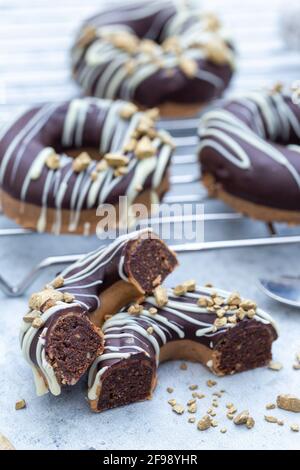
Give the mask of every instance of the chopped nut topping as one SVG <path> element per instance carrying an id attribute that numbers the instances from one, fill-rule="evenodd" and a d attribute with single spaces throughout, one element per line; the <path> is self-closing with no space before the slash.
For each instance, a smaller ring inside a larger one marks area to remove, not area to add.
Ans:
<path id="1" fill-rule="evenodd" d="M 64 278 L 61 276 L 57 276 L 59 277 L 56 277 L 52 283 L 52 286 L 56 289 L 62 287 L 63 287 L 64 283 Z"/>
<path id="2" fill-rule="evenodd" d="M 203 13 L 200 18 L 203 22 L 203 29 L 209 31 L 216 31 L 220 29 L 221 25 L 220 21 L 216 15 L 212 13 Z"/>
<path id="3" fill-rule="evenodd" d="M 226 313 L 225 309 L 218 309 L 216 312 L 217 317 L 219 318 L 223 318 Z M 228 322 L 228 319 L 227 320 Z"/>
<path id="4" fill-rule="evenodd" d="M 246 315 L 246 311 L 241 308 L 237 308 L 239 309 L 236 312 L 236 317 L 240 320 L 242 321 L 245 317 Z"/>
<path id="5" fill-rule="evenodd" d="M 34 311 L 30 311 L 23 317 L 23 321 L 26 323 L 32 323 L 36 318 L 40 317 L 41 313 L 41 312 L 37 310 L 32 310 Z"/>
<path id="6" fill-rule="evenodd" d="M 151 157 L 156 155 L 156 150 L 148 136 L 143 136 L 137 143 L 135 150 L 135 154 L 138 159 L 142 159 Z"/>
<path id="7" fill-rule="evenodd" d="M 237 319 L 236 315 L 231 315 L 233 316 L 230 316 L 227 318 L 228 322 L 232 324 L 236 324 L 237 323 Z"/>
<path id="8" fill-rule="evenodd" d="M 78 47 L 83 48 L 84 48 L 93 42 L 93 41 L 97 36 L 97 31 L 95 27 L 91 26 L 88 26 L 84 28 L 84 29 L 81 36 L 80 37 L 77 42 Z"/>
<path id="9" fill-rule="evenodd" d="M 239 294 L 240 293 L 234 292 L 229 296 L 227 300 L 227 304 L 231 306 L 239 306 L 241 302 L 241 298 Z"/>
<path id="10" fill-rule="evenodd" d="M 176 400 L 175 399 L 171 399 L 169 400 L 168 401 L 168 402 L 172 407 L 176 405 Z"/>
<path id="11" fill-rule="evenodd" d="M 107 160 L 102 159 L 99 163 L 97 163 L 96 167 L 96 171 L 98 172 L 102 172 L 108 169 L 108 165 L 106 161 Z"/>
<path id="12" fill-rule="evenodd" d="M 272 403 L 270 403 L 266 405 L 266 409 L 269 410 L 275 409 L 276 407 L 276 405 Z"/>
<path id="13" fill-rule="evenodd" d="M 96 181 L 98 178 L 98 173 L 97 171 L 93 171 L 92 173 L 91 171 L 90 177 L 92 181 Z"/>
<path id="14" fill-rule="evenodd" d="M 195 417 L 190 417 L 188 420 L 189 423 L 195 423 L 196 419 Z"/>
<path id="15" fill-rule="evenodd" d="M 209 379 L 206 383 L 209 388 L 210 386 L 210 388 L 216 385 L 217 383 L 216 381 Z"/>
<path id="16" fill-rule="evenodd" d="M 152 316 L 153 315 L 157 314 L 158 310 L 156 309 L 158 308 L 152 307 L 149 308 L 149 312 Z"/>
<path id="17" fill-rule="evenodd" d="M 249 415 L 249 411 L 247 410 L 245 410 L 235 416 L 234 421 L 233 419 L 234 424 L 238 425 L 242 425 L 246 424 L 250 416 Z"/>
<path id="18" fill-rule="evenodd" d="M 193 392 L 192 395 L 194 398 L 202 399 L 205 398 L 205 394 L 200 393 L 196 392 Z"/>
<path id="19" fill-rule="evenodd" d="M 37 329 L 41 328 L 44 324 L 44 322 L 42 318 L 40 317 L 36 317 L 32 322 L 32 327 Z"/>
<path id="20" fill-rule="evenodd" d="M 299 432 L 300 429 L 298 424 L 292 424 L 290 427 L 291 431 L 295 432 Z"/>
<path id="21" fill-rule="evenodd" d="M 294 364 L 293 365 L 293 369 L 296 370 L 300 370 L 300 364 L 298 363 Z"/>
<path id="22" fill-rule="evenodd" d="M 221 65 L 226 63 L 230 63 L 231 61 L 230 55 L 231 55 L 229 50 L 225 43 L 221 40 L 215 40 L 214 42 L 212 41 L 208 42 L 201 46 L 204 51 L 206 55 L 207 59 L 216 64 Z"/>
<path id="23" fill-rule="evenodd" d="M 211 422 L 211 426 L 213 427 L 217 427 L 218 426 L 218 422 L 216 420 L 212 420 Z"/>
<path id="24" fill-rule="evenodd" d="M 135 149 L 137 144 L 137 140 L 132 138 L 124 145 L 123 150 L 125 152 L 129 152 L 127 153 L 134 152 Z"/>
<path id="25" fill-rule="evenodd" d="M 104 155 L 104 159 L 109 166 L 113 168 L 123 167 L 124 166 L 128 165 L 129 161 L 129 159 L 127 156 L 116 153 L 108 153 Z"/>
<path id="26" fill-rule="evenodd" d="M 49 169 L 54 170 L 56 170 L 60 168 L 60 157 L 58 154 L 54 153 L 51 153 L 46 160 L 46 165 Z"/>
<path id="27" fill-rule="evenodd" d="M 288 395 L 281 395 L 277 396 L 277 406 L 282 409 L 289 411 L 296 412 L 300 412 L 300 399 L 295 396 L 287 394 Z"/>
<path id="28" fill-rule="evenodd" d="M 246 426 L 248 429 L 252 429 L 253 428 L 255 424 L 255 420 L 251 417 L 249 417 L 246 422 Z"/>
<path id="29" fill-rule="evenodd" d="M 276 424 L 278 421 L 278 419 L 277 418 L 273 416 L 269 416 L 265 415 L 264 418 L 266 422 L 267 420 L 267 422 Z"/>
<path id="30" fill-rule="evenodd" d="M 168 387 L 167 390 L 168 393 L 173 393 L 174 391 L 175 390 L 171 387 Z"/>
<path id="31" fill-rule="evenodd" d="M 119 113 L 121 118 L 126 119 L 126 120 L 131 118 L 138 110 L 137 106 L 132 103 L 126 103 L 122 108 Z"/>
<path id="32" fill-rule="evenodd" d="M 187 291 L 188 292 L 194 292 L 196 289 L 196 281 L 192 279 L 189 280 L 185 281 L 184 280 L 183 284 Z"/>
<path id="33" fill-rule="evenodd" d="M 26 408 L 26 401 L 23 399 L 20 400 L 15 403 L 15 410 L 20 410 Z"/>
<path id="34" fill-rule="evenodd" d="M 196 403 L 196 399 L 194 398 L 192 399 L 191 399 L 187 402 L 187 406 L 191 406 L 191 405 Z"/>
<path id="35" fill-rule="evenodd" d="M 130 54 L 132 54 L 136 52 L 139 44 L 139 40 L 138 39 L 135 35 L 131 34 L 128 32 L 123 31 L 119 33 L 110 33 L 107 37 L 107 38 L 113 45 L 115 47 L 123 50 Z"/>
<path id="36" fill-rule="evenodd" d="M 154 331 L 154 328 L 151 326 L 149 326 L 146 331 L 148 331 L 146 332 L 150 335 L 152 335 Z"/>
<path id="37" fill-rule="evenodd" d="M 189 386 L 189 390 L 193 391 L 194 390 L 198 389 L 198 385 L 194 384 L 192 384 Z"/>
<path id="38" fill-rule="evenodd" d="M 167 52 L 175 53 L 179 53 L 181 52 L 181 48 L 180 43 L 177 37 L 175 36 L 171 36 L 169 37 L 163 41 L 162 46 L 163 50 Z"/>
<path id="39" fill-rule="evenodd" d="M 72 303 L 74 301 L 75 297 L 73 294 L 66 292 L 63 295 L 63 301 L 67 303 Z"/>
<path id="40" fill-rule="evenodd" d="M 188 412 L 191 413 L 196 413 L 197 411 L 197 405 L 196 403 L 192 403 L 188 408 Z"/>
<path id="41" fill-rule="evenodd" d="M 202 431 L 206 430 L 210 428 L 212 424 L 212 421 L 210 416 L 207 415 L 205 416 L 197 422 L 197 428 L 201 431 Z"/>
<path id="42" fill-rule="evenodd" d="M 180 368 L 182 370 L 187 370 L 188 367 L 186 363 L 181 363 Z"/>
<path id="43" fill-rule="evenodd" d="M 38 293 L 34 293 L 30 298 L 29 303 L 29 307 L 33 310 L 41 310 L 41 307 L 43 307 L 42 311 L 44 311 L 46 306 L 46 309 L 49 308 L 50 303 L 47 302 L 51 301 L 53 302 L 62 301 L 63 299 L 63 293 L 59 291 L 52 289 L 48 288 Z"/>
<path id="44" fill-rule="evenodd" d="M 87 152 L 83 152 L 75 158 L 73 162 L 72 169 L 73 167 L 74 172 L 79 173 L 85 171 L 89 166 L 92 161 L 92 160 L 88 153 Z"/>
<path id="45" fill-rule="evenodd" d="M 156 302 L 158 307 L 162 307 L 166 305 L 168 302 L 168 293 L 166 288 L 162 286 L 159 286 L 155 288 L 153 292 L 155 299 Z"/>
<path id="46" fill-rule="evenodd" d="M 151 119 L 155 121 L 160 118 L 160 112 L 159 108 L 152 108 L 146 111 L 145 110 L 145 114 Z"/>
<path id="47" fill-rule="evenodd" d="M 218 306 L 222 306 L 224 304 L 224 300 L 223 298 L 219 296 L 215 296 L 214 299 L 214 304 Z"/>
<path id="48" fill-rule="evenodd" d="M 114 172 L 114 176 L 117 177 L 123 176 L 129 173 L 127 172 L 129 171 L 127 167 L 125 166 L 121 166 L 117 168 L 116 168 Z"/>
<path id="49" fill-rule="evenodd" d="M 179 60 L 179 67 L 182 71 L 187 77 L 192 78 L 196 76 L 198 68 L 198 65 L 196 61 L 187 57 L 181 57 Z"/>
<path id="50" fill-rule="evenodd" d="M 223 435 L 224 434 L 227 432 L 227 428 L 221 428 L 220 431 Z"/>
<path id="51" fill-rule="evenodd" d="M 197 305 L 201 307 L 207 307 L 208 305 L 208 299 L 205 297 L 200 297 L 197 301 Z"/>
<path id="52" fill-rule="evenodd" d="M 280 362 L 270 361 L 270 363 L 268 365 L 268 369 L 275 371 L 280 371 L 283 367 L 281 363 Z"/>
<path id="53" fill-rule="evenodd" d="M 221 317 L 223 318 L 218 318 L 214 321 L 214 325 L 218 328 L 220 328 L 224 327 L 227 323 L 227 317 Z"/>
<path id="54" fill-rule="evenodd" d="M 277 420 L 277 424 L 280 426 L 284 426 L 284 421 L 282 420 Z"/>
<path id="55" fill-rule="evenodd" d="M 127 312 L 131 314 L 129 315 L 139 315 L 143 310 L 143 306 L 139 304 L 133 304 L 128 308 Z"/>
<path id="56" fill-rule="evenodd" d="M 177 404 L 172 407 L 172 411 L 173 411 L 178 414 L 180 414 L 180 415 L 184 413 L 184 407 L 182 405 L 178 404 Z"/>
<path id="57" fill-rule="evenodd" d="M 243 300 L 240 304 L 240 306 L 243 310 L 248 311 L 253 309 L 254 310 L 258 309 L 257 308 L 257 304 L 254 301 L 250 300 Z"/>
<path id="58" fill-rule="evenodd" d="M 177 285 L 174 289 L 173 287 L 173 292 L 176 296 L 180 296 L 185 294 L 187 293 L 187 289 L 182 283 L 181 285 Z"/>

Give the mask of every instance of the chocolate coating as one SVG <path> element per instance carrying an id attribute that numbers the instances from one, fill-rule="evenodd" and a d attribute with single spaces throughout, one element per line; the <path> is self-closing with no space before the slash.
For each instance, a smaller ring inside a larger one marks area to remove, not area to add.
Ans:
<path id="1" fill-rule="evenodd" d="M 171 1 L 156 1 L 146 3 L 137 2 L 132 5 L 122 3 L 116 7 L 108 8 L 89 19 L 83 24 L 72 51 L 73 74 L 87 95 L 102 97 L 119 98 L 133 101 L 144 107 L 153 107 L 167 102 L 185 104 L 203 103 L 221 95 L 228 84 L 233 73 L 233 50 L 230 42 L 219 26 L 218 20 L 197 11 L 189 11 L 184 5 Z M 124 35 L 129 34 L 139 40 L 135 49 L 124 45 Z M 121 45 L 113 46 L 107 36 L 112 33 L 122 35 Z M 194 70 L 184 70 L 180 64 L 181 58 L 194 61 Z M 173 49 L 164 46 L 169 38 L 178 42 Z M 147 49 L 143 48 L 143 40 L 147 40 Z M 130 64 L 134 67 L 128 68 Z"/>
<path id="2" fill-rule="evenodd" d="M 300 208 L 300 106 L 294 103 L 289 95 L 279 92 L 254 92 L 225 101 L 221 107 L 204 114 L 200 122 L 199 132 L 200 138 L 200 151 L 199 156 L 204 177 L 208 175 L 213 177 L 216 191 L 220 190 L 240 199 L 267 208 L 298 212 Z"/>

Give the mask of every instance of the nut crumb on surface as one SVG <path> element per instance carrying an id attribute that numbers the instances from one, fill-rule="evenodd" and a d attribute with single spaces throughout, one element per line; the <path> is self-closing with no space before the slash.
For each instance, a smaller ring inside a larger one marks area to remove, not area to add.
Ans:
<path id="1" fill-rule="evenodd" d="M 210 386 L 210 388 L 218 384 L 217 383 L 215 380 L 208 379 L 206 383 L 209 388 Z"/>
<path id="2" fill-rule="evenodd" d="M 175 406 L 176 404 L 176 400 L 174 399 L 170 399 L 169 401 L 168 399 L 168 404 L 172 405 L 170 406 Z"/>
<path id="3" fill-rule="evenodd" d="M 175 413 L 180 415 L 184 413 L 184 408 L 183 406 L 179 404 L 175 404 L 172 408 L 172 411 L 176 412 Z"/>
<path id="4" fill-rule="evenodd" d="M 19 400 L 15 403 L 15 410 L 18 410 L 25 409 L 27 405 L 26 406 L 26 401 L 23 399 Z"/>
<path id="5" fill-rule="evenodd" d="M 270 403 L 265 406 L 265 407 L 267 410 L 271 410 L 276 408 L 276 405 L 274 403 Z"/>
<path id="6" fill-rule="evenodd" d="M 186 369 L 187 371 L 188 367 L 186 363 L 184 362 L 180 364 L 180 369 L 185 371 Z"/>
<path id="7" fill-rule="evenodd" d="M 10 441 L 9 441 L 7 437 L 0 433 L 0 450 L 15 450 L 15 448 Z"/>
<path id="8" fill-rule="evenodd" d="M 277 405 L 278 407 L 287 411 L 298 412 L 300 412 L 300 398 L 297 397 L 293 395 L 285 394 L 287 395 L 282 394 L 277 396 Z"/>
<path id="9" fill-rule="evenodd" d="M 234 424 L 238 425 L 242 425 L 246 424 L 249 418 L 250 418 L 249 411 L 247 410 L 245 410 L 243 411 L 234 417 L 234 421 L 233 419 Z"/>
<path id="10" fill-rule="evenodd" d="M 276 417 L 268 415 L 265 415 L 264 417 L 265 421 L 268 421 L 266 422 L 277 424 L 278 420 Z"/>
<path id="11" fill-rule="evenodd" d="M 212 420 L 210 416 L 206 415 L 198 421 L 197 426 L 198 430 L 202 431 L 206 430 L 210 428 L 212 424 Z"/>
<path id="12" fill-rule="evenodd" d="M 274 361 L 270 361 L 268 365 L 268 369 L 275 371 L 280 371 L 283 367 L 283 366 L 280 362 Z"/>
<path id="13" fill-rule="evenodd" d="M 299 432 L 300 429 L 298 424 L 292 424 L 290 427 L 290 429 L 294 432 Z"/>
<path id="14" fill-rule="evenodd" d="M 166 389 L 168 393 L 173 393 L 174 392 L 174 388 L 170 387 L 166 387 L 168 388 Z"/>

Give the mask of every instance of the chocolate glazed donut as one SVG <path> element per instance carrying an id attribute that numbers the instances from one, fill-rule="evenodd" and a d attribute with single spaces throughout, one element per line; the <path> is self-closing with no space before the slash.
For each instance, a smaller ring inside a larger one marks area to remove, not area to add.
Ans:
<path id="1" fill-rule="evenodd" d="M 271 350 L 272 342 L 277 338 L 276 325 L 268 314 L 257 307 L 253 301 L 241 299 L 237 293 L 231 294 L 222 290 L 194 287 L 194 292 L 186 292 L 180 296 L 169 290 L 167 303 L 160 308 L 155 297 L 147 297 L 139 314 L 133 315 L 126 311 L 119 313 L 105 322 L 103 327 L 105 346 L 104 353 L 94 361 L 89 373 L 89 389 L 88 396 L 92 410 L 98 412 L 111 408 L 150 398 L 157 382 L 157 369 L 160 362 L 173 359 L 189 360 L 199 362 L 209 367 L 211 371 L 220 376 L 243 371 L 266 365 L 272 357 Z"/>
<path id="2" fill-rule="evenodd" d="M 206 113 L 201 119 L 199 131 L 200 139 L 200 149 L 199 156 L 202 168 L 203 182 L 208 189 L 210 194 L 223 200 L 237 210 L 253 218 L 270 222 L 284 222 L 296 224 L 300 224 L 300 106 L 293 102 L 291 96 L 279 89 L 268 92 L 255 92 L 236 97 L 226 101 L 221 107 Z"/>
<path id="3" fill-rule="evenodd" d="M 87 20 L 82 27 L 72 51 L 73 74 L 76 80 L 81 86 L 86 94 L 111 99 L 119 98 L 134 102 L 143 107 L 159 106 L 164 115 L 189 114 L 196 112 L 201 104 L 221 95 L 231 79 L 234 63 L 233 47 L 215 15 L 202 13 L 188 9 L 184 4 L 171 1 L 159 1 L 155 0 L 147 3 L 137 2 L 131 5 L 123 2 Z"/>
<path id="4" fill-rule="evenodd" d="M 112 315 L 130 302 L 143 300 L 144 296 L 152 292 L 177 265 L 176 255 L 154 234 L 149 229 L 120 237 L 108 246 L 87 255 L 66 270 L 41 292 L 32 295 L 29 304 L 30 310 L 23 319 L 20 338 L 23 355 L 33 370 L 38 395 L 49 392 L 55 395 L 60 395 L 62 385 L 74 385 L 86 371 L 96 357 L 103 352 L 103 335 L 100 328 L 107 314 Z"/>
<path id="5" fill-rule="evenodd" d="M 153 202 L 158 202 L 169 187 L 167 171 L 172 151 L 172 146 L 168 133 L 155 130 L 155 120 L 159 117 L 156 109 L 141 114 L 134 105 L 121 101 L 102 100 L 85 98 L 63 103 L 38 106 L 24 113 L 5 129 L 0 136 L 0 179 L 2 206 L 5 214 L 27 228 L 42 232 L 87 234 L 95 232 L 97 226 L 101 220 L 101 214 L 97 216 L 96 209 L 106 204 L 111 204 L 118 210 L 119 196 L 126 196 L 129 209 L 134 202 L 144 204 L 149 211 Z M 126 214 L 121 214 L 125 221 Z M 115 225 L 120 224 L 117 218 Z"/>

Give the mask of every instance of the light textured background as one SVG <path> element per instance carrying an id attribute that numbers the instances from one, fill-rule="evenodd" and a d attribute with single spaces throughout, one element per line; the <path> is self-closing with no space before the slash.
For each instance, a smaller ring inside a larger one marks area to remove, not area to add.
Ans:
<path id="1" fill-rule="evenodd" d="M 86 387 L 84 381 L 57 398 L 48 396 L 39 399 L 35 396 L 31 372 L 20 355 L 17 337 L 20 320 L 26 308 L 27 298 L 9 299 L 0 294 L 1 329 L 0 336 L 0 432 L 9 437 L 18 449 L 143 449 L 300 449 L 300 435 L 289 431 L 289 423 L 300 423 L 300 416 L 278 410 L 267 412 L 285 420 L 284 428 L 263 421 L 264 405 L 275 400 L 277 393 L 294 393 L 300 395 L 300 373 L 292 370 L 295 352 L 300 351 L 300 320 L 299 311 L 282 306 L 266 298 L 257 288 L 257 278 L 262 275 L 299 272 L 300 246 L 218 251 L 180 255 L 181 266 L 170 280 L 170 285 L 192 276 L 202 283 L 210 281 L 215 285 L 229 290 L 239 290 L 244 296 L 255 298 L 261 306 L 274 314 L 282 333 L 274 348 L 274 357 L 285 365 L 279 373 L 262 369 L 227 378 L 218 379 L 216 390 L 224 388 L 226 392 L 217 411 L 218 428 L 201 433 L 191 424 L 187 423 L 188 415 L 176 416 L 170 409 L 166 387 L 175 387 L 174 397 L 183 405 L 190 397 L 189 384 L 196 382 L 208 398 L 200 401 L 196 418 L 203 416 L 211 402 L 211 393 L 215 390 L 206 388 L 205 381 L 212 376 L 199 364 L 189 364 L 187 371 L 181 371 L 177 362 L 161 365 L 159 372 L 159 384 L 152 401 L 133 405 L 96 415 L 90 413 L 85 398 Z M 0 0 L 0 89 L 0 121 L 4 121 L 19 107 L 33 102 L 52 99 L 59 100 L 76 94 L 76 87 L 70 82 L 67 55 L 72 36 L 82 18 L 96 11 L 100 2 L 96 0 L 53 2 L 43 0 Z M 250 0 L 242 2 L 235 0 L 202 2 L 217 9 L 233 32 L 240 53 L 239 70 L 232 87 L 241 90 L 270 84 L 279 79 L 290 81 L 300 77 L 300 55 L 286 51 L 278 33 L 278 19 L 281 2 Z M 64 236 L 57 238 L 52 236 L 35 234 L 21 237 L 0 237 L 0 273 L 14 283 L 22 279 L 32 266 L 46 256 L 57 254 L 79 253 L 93 249 L 100 244 L 96 239 Z M 267 236 L 267 230 L 263 224 L 246 220 L 228 223 L 220 222 L 208 223 L 205 227 L 206 240 Z M 256 427 L 250 431 L 237 427 L 225 417 L 226 402 L 233 402 L 240 410 L 249 409 L 256 421 Z M 173 194 L 200 193 L 198 184 L 174 188 Z M 205 205 L 206 212 L 230 210 L 218 202 L 211 201 Z M 31 288 L 31 292 L 42 285 L 58 270 L 50 269 Z M 26 398 L 28 409 L 16 412 L 14 408 L 15 400 Z M 12 227 L 12 223 L 0 216 L 0 228 Z M 174 172 L 191 173 L 192 166 L 183 170 L 176 168 Z M 292 233 L 288 228 L 279 227 L 280 233 Z M 223 425 L 229 429 L 224 436 L 219 431 Z"/>

